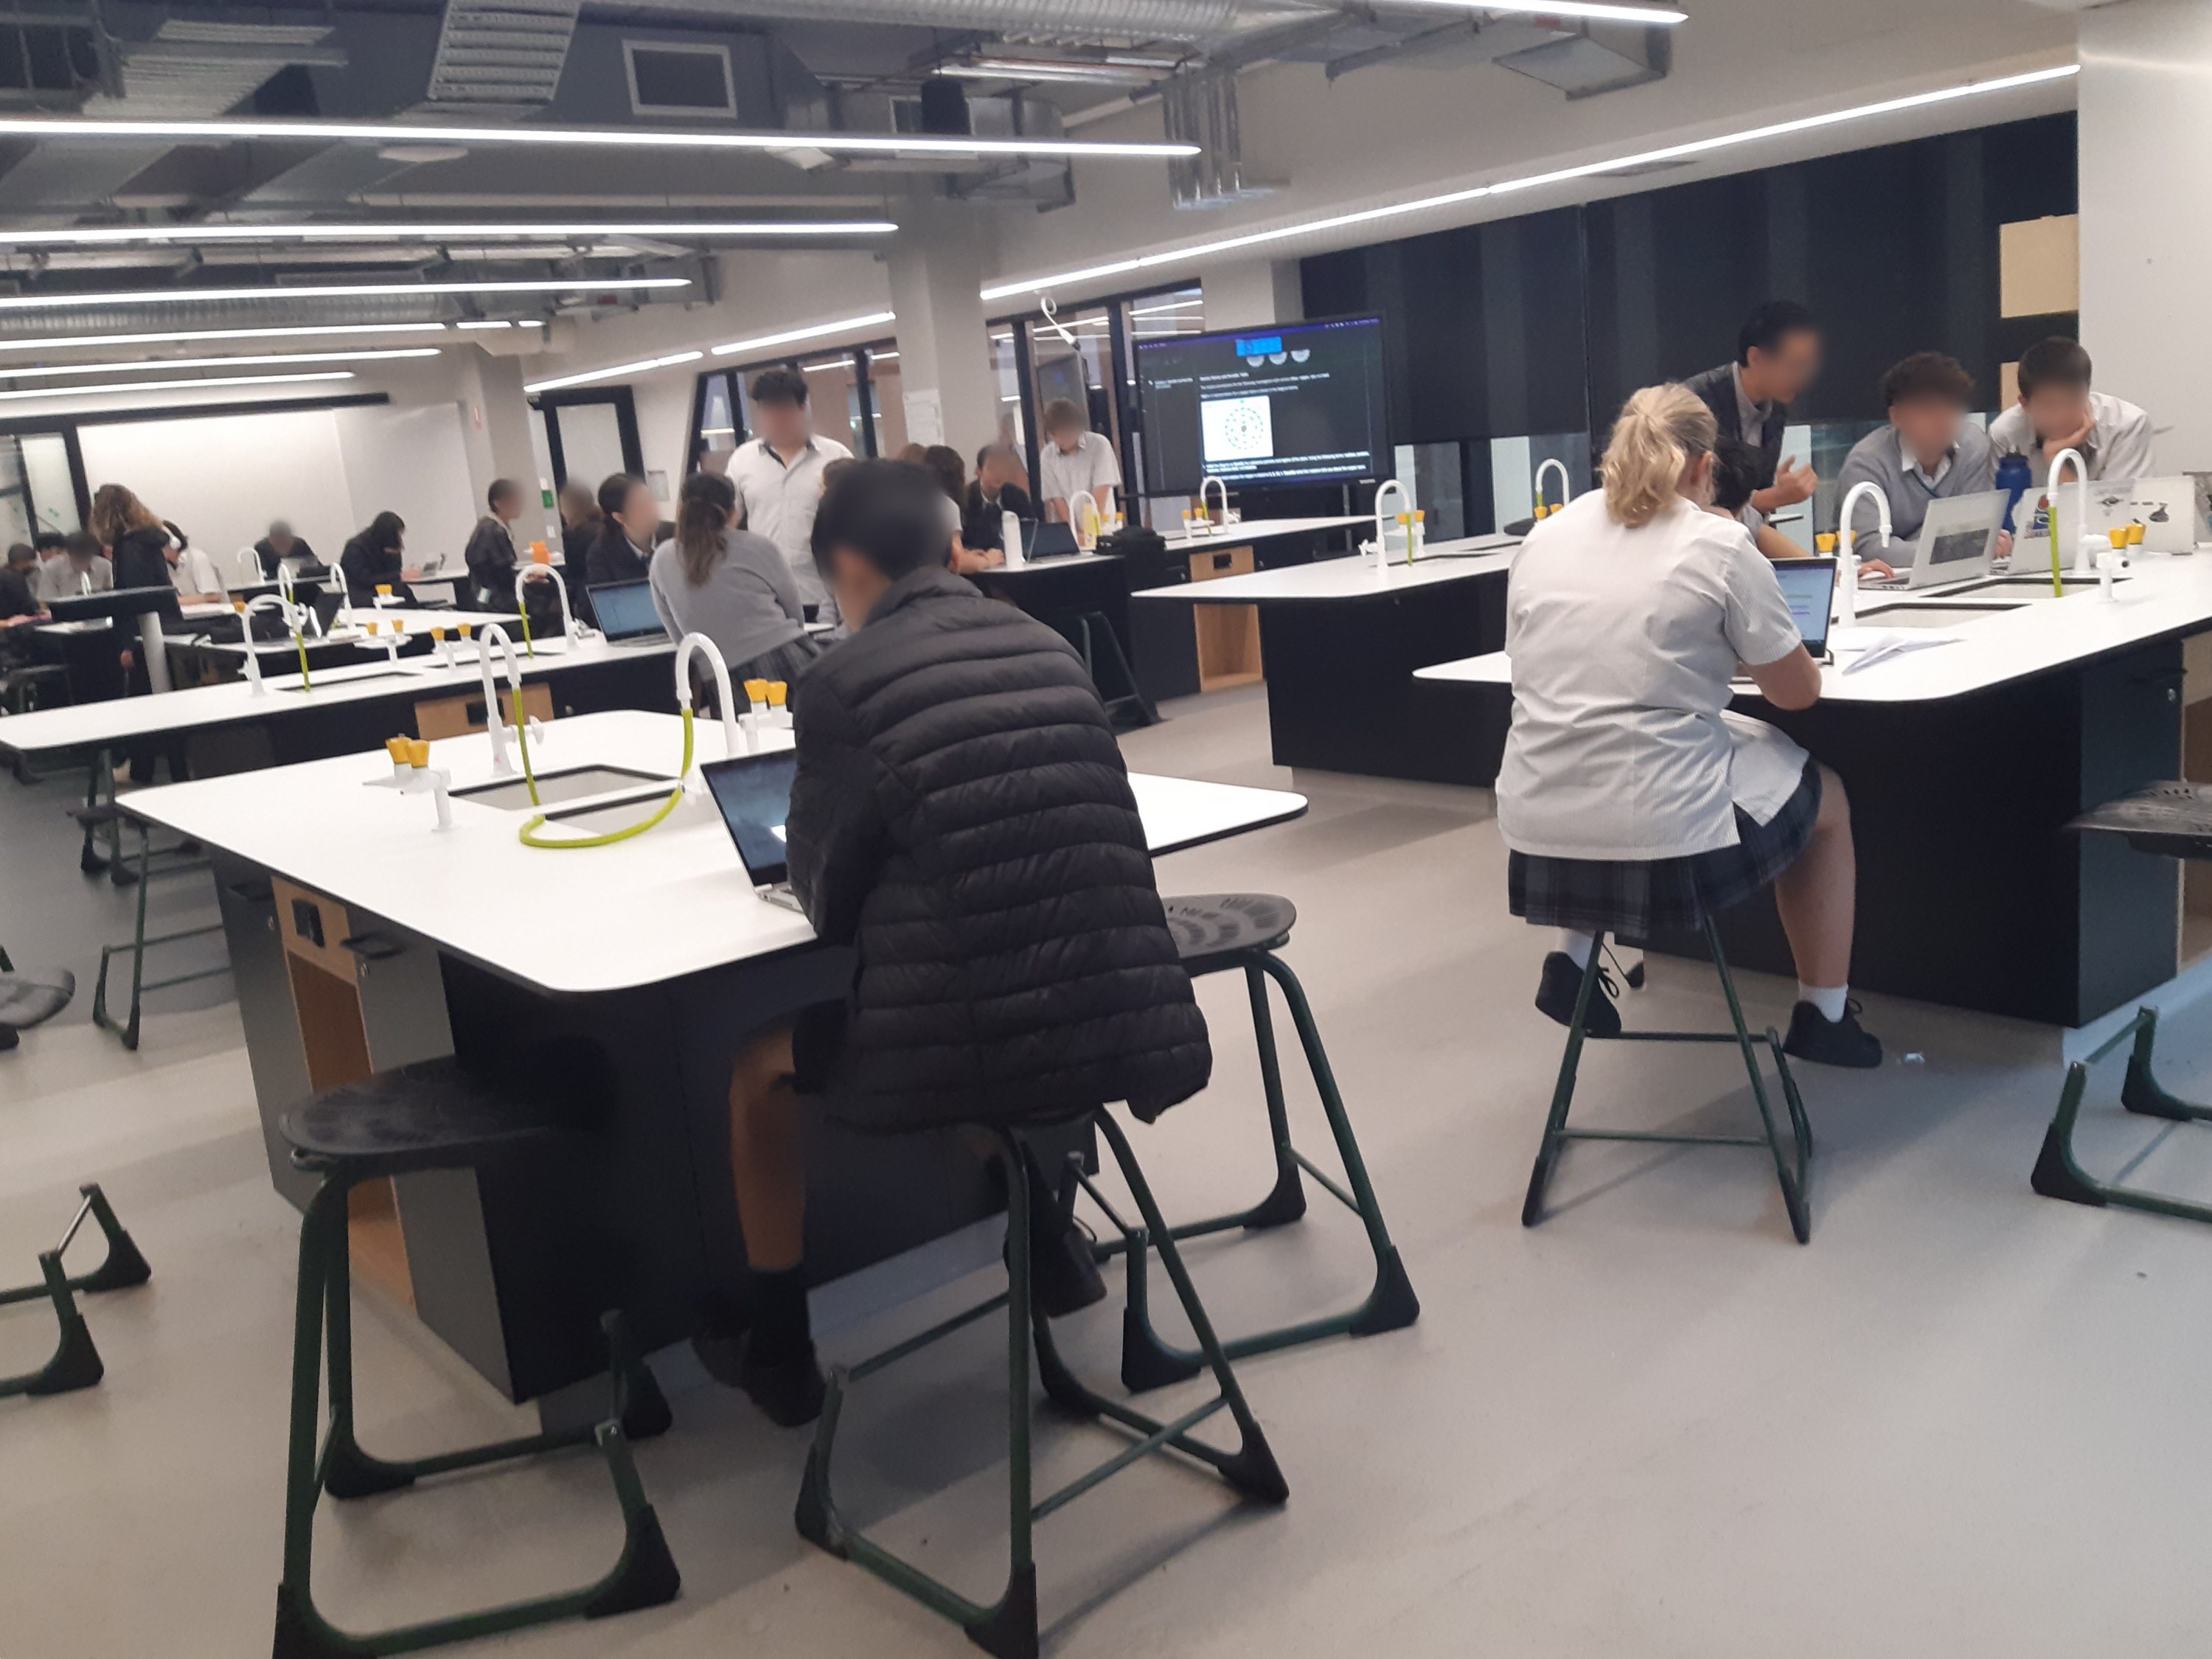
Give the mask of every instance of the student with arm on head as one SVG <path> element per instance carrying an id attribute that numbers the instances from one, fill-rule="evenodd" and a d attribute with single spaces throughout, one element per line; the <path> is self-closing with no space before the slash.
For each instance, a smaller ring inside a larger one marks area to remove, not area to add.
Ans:
<path id="1" fill-rule="evenodd" d="M 797 773 L 787 824 L 789 881 L 821 940 L 852 947 L 857 961 L 848 995 L 753 1033 L 736 1049 L 730 1089 L 732 1166 L 752 1291 L 751 1325 L 742 1339 L 710 1325 L 697 1344 L 712 1372 L 746 1390 L 776 1422 L 795 1425 L 818 1413 L 823 1391 L 807 1320 L 801 1117 L 811 1097 L 862 1129 L 1018 1122 L 1121 1099 L 1144 1120 L 1203 1087 L 1212 1062 L 1205 1027 L 1164 921 L 1143 827 L 1109 720 L 1079 656 L 1055 631 L 945 570 L 939 490 L 926 473 L 896 462 L 861 461 L 832 482 L 813 531 L 823 573 L 853 632 L 809 671 L 796 720 Z M 1103 1297 L 1091 1249 L 1031 1165 L 1032 1301 L 1048 1317 Z"/>
<path id="2" fill-rule="evenodd" d="M 1048 404 L 1041 420 L 1045 441 L 1039 451 L 1039 489 L 1047 516 L 1055 521 L 1070 522 L 1071 501 L 1078 492 L 1087 491 L 1097 501 L 1102 514 L 1110 513 L 1121 482 L 1119 463 L 1109 440 L 1090 429 L 1083 408 L 1071 399 L 1060 398 Z"/>
<path id="3" fill-rule="evenodd" d="M 1739 662 L 1777 708 L 1802 710 L 1820 696 L 1821 672 L 1806 651 L 1773 570 L 1737 526 L 1707 513 L 1717 423 L 1698 398 L 1678 385 L 1638 392 L 1616 422 L 1604 461 L 1604 483 L 1530 531 L 1508 578 L 1506 647 L 1513 675 L 1514 709 L 1497 787 L 1498 829 L 1508 847 L 1512 913 L 1562 933 L 1542 969 L 1536 1007 L 1566 1024 L 1598 932 L 1686 929 L 1772 884 L 1800 981 L 1785 1049 L 1798 1059 L 1863 1068 L 1880 1064 L 1881 1042 L 1860 1027 L 1847 997 L 1856 877 L 1848 809 L 1840 780 L 1771 726 L 1726 714 Z M 1620 1018 L 1607 993 L 1595 998 L 1589 1020 L 1594 1036 L 1617 1035 Z"/>
<path id="4" fill-rule="evenodd" d="M 1973 401 L 1974 380 L 1960 363 L 1942 353 L 1922 352 L 1902 360 L 1886 373 L 1880 386 L 1890 423 L 1862 439 L 1849 453 L 1836 481 L 1845 496 L 1861 482 L 1875 484 L 1887 503 L 1893 536 L 1901 543 L 1918 538 L 1931 501 L 1989 491 L 1994 488 L 1995 458 L 1990 437 L 1966 418 Z M 1851 526 L 1862 547 L 1875 546 L 1880 520 L 1870 503 L 1859 508 L 1860 519 Z M 2000 538 L 1998 556 L 2009 553 L 2010 538 Z"/>
<path id="5" fill-rule="evenodd" d="M 777 546 L 791 566 L 804 603 L 815 608 L 820 621 L 837 622 L 835 598 L 826 590 L 812 558 L 811 532 L 823 493 L 825 468 L 852 455 L 847 446 L 816 434 L 812 428 L 806 377 L 794 369 L 770 368 L 757 374 L 750 385 L 750 396 L 756 434 L 732 453 L 725 471 L 738 489 L 744 524 Z"/>
<path id="6" fill-rule="evenodd" d="M 373 606 L 379 586 L 389 586 L 402 600 L 411 599 L 404 580 L 408 574 L 404 558 L 404 522 L 397 513 L 387 510 L 377 514 L 368 526 L 344 544 L 338 567 L 352 604 L 360 606 Z"/>
<path id="7" fill-rule="evenodd" d="M 1988 435 L 1997 456 L 2027 457 L 2037 487 L 2047 484 L 2051 460 L 2070 447 L 2083 456 L 2089 479 L 2137 479 L 2154 475 L 2154 436 L 2150 417 L 2142 409 L 2092 387 L 2092 358 L 2075 341 L 2054 337 L 2039 342 L 2023 353 L 2017 368 L 2018 402 L 1993 418 Z"/>
<path id="8" fill-rule="evenodd" d="M 775 544 L 739 526 L 736 489 L 726 476 L 697 472 L 686 479 L 679 493 L 676 535 L 656 548 L 650 568 L 651 594 L 662 625 L 672 639 L 699 632 L 713 641 L 728 665 L 733 684 L 753 678 L 794 684 L 820 652 L 805 628 L 802 602 L 788 565 Z"/>
<path id="9" fill-rule="evenodd" d="M 1771 301 L 1758 307 L 1740 331 L 1735 360 L 1695 375 L 1685 384 L 1714 414 L 1719 436 L 1747 442 L 1759 455 L 1759 471 L 1749 508 L 1765 520 L 1785 507 L 1810 500 L 1819 485 L 1818 473 L 1781 453 L 1789 407 L 1818 377 L 1821 358 L 1821 336 L 1818 322 L 1806 307 L 1793 301 Z"/>

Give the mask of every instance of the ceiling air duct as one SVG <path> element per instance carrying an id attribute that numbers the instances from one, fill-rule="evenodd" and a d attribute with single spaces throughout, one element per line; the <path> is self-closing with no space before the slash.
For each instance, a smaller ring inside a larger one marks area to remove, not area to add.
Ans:
<path id="1" fill-rule="evenodd" d="M 1170 159 L 1169 165 L 1172 203 L 1176 209 L 1197 209 L 1224 205 L 1273 193 L 1271 186 L 1247 184 L 1243 175 L 1236 78 L 1233 68 L 1179 72 L 1161 83 L 1164 136 L 1170 142 L 1199 145 L 1199 155 Z"/>

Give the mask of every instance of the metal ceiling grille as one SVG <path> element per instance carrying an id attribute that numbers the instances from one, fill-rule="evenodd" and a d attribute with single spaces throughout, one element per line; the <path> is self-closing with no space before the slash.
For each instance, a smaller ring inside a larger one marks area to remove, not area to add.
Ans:
<path id="1" fill-rule="evenodd" d="M 544 106 L 554 99 L 576 26 L 581 0 L 447 0 L 428 94 L 431 103 L 514 107 L 517 112 Z"/>

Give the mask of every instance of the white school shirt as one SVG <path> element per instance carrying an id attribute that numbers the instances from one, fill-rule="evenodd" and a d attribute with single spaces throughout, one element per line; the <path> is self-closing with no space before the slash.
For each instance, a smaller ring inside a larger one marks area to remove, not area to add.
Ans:
<path id="1" fill-rule="evenodd" d="M 1048 437 L 1039 449 L 1040 501 L 1059 500 L 1071 503 L 1077 491 L 1089 491 L 1095 498 L 1101 485 L 1120 490 L 1121 476 L 1113 445 L 1103 434 L 1086 431 L 1073 453 L 1064 453 L 1057 443 Z"/>
<path id="2" fill-rule="evenodd" d="M 178 563 L 171 568 L 173 583 L 182 593 L 220 596 L 228 596 L 228 587 L 214 559 L 200 548 L 187 546 L 180 553 Z"/>
<path id="3" fill-rule="evenodd" d="M 745 528 L 776 544 L 792 568 L 804 604 L 822 607 L 823 620 L 837 619 L 812 557 L 811 534 L 822 491 L 823 471 L 831 461 L 851 457 L 850 449 L 837 441 L 815 435 L 787 465 L 763 439 L 750 439 L 732 452 L 725 472 L 737 489 L 744 511 Z"/>
<path id="4" fill-rule="evenodd" d="M 2082 448 L 2090 479 L 2133 480 L 2154 476 L 2154 426 L 2146 410 L 2118 398 L 2093 389 L 2088 395 L 2093 428 Z M 2024 455 L 2030 460 L 2033 482 L 2039 489 L 2048 483 L 2048 466 L 2023 406 L 2017 402 L 1991 419 L 1987 433 L 1996 456 Z M 2075 476 L 2069 467 L 2065 477 L 2070 483 Z"/>
<path id="5" fill-rule="evenodd" d="M 1515 708 L 1496 788 L 1498 826 L 1509 848 L 1527 854 L 1586 860 L 1644 861 L 1700 854 L 1738 844 L 1735 810 L 1740 805 L 1757 823 L 1769 822 L 1798 786 L 1805 751 L 1765 723 L 1725 714 L 1738 661 L 1760 666 L 1780 660 L 1802 642 L 1773 569 L 1740 526 L 1677 497 L 1646 526 L 1631 529 L 1613 520 L 1602 491 L 1591 491 L 1532 528 L 1509 576 L 1506 647 L 1511 660 Z"/>

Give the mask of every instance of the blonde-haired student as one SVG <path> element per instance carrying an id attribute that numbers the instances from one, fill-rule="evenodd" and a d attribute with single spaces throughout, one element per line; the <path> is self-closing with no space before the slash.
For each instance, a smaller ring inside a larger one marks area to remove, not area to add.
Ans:
<path id="1" fill-rule="evenodd" d="M 1707 512 L 1717 431 L 1711 410 L 1683 386 L 1638 391 L 1620 413 L 1604 461 L 1604 485 L 1537 525 L 1517 555 L 1509 581 L 1506 648 L 1513 665 L 1514 713 L 1496 789 L 1513 913 L 1562 934 L 1544 963 L 1535 1004 L 1552 1018 L 1568 1024 L 1595 935 L 1610 930 L 1638 939 L 1701 927 L 1701 920 L 1772 885 L 1801 981 L 1786 1046 L 1796 1058 L 1854 1067 L 1879 1065 L 1881 1044 L 1860 1026 L 1847 996 L 1856 878 L 1847 799 L 1838 777 L 1772 726 L 1726 712 L 1739 663 L 1776 708 L 1802 710 L 1819 699 L 1821 673 L 1805 649 L 1774 572 L 1739 524 Z M 1621 1019 L 1608 995 L 1595 1000 L 1587 1023 L 1593 1036 L 1617 1034 Z"/>

